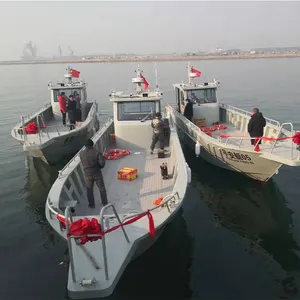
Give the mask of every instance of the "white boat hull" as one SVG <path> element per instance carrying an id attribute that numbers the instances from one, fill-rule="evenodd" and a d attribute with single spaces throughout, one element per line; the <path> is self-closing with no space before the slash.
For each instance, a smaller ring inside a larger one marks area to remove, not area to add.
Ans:
<path id="1" fill-rule="evenodd" d="M 220 122 L 226 124 L 227 129 L 214 131 L 210 137 L 194 124 L 188 120 L 181 114 L 176 111 L 173 107 L 168 106 L 168 110 L 179 131 L 179 135 L 184 144 L 188 144 L 196 152 L 195 143 L 200 143 L 200 156 L 207 161 L 219 167 L 240 173 L 253 179 L 262 182 L 267 182 L 273 175 L 277 174 L 281 166 L 284 164 L 291 166 L 300 166 L 299 150 L 290 138 L 286 140 L 278 142 L 263 142 L 260 146 L 260 151 L 256 152 L 250 142 L 250 137 L 247 137 L 247 124 L 250 118 L 248 113 L 233 107 L 228 109 L 220 108 Z M 265 129 L 265 136 L 272 138 L 285 136 L 289 137 L 294 135 L 293 129 L 290 131 L 284 129 L 273 120 L 267 118 L 267 125 Z M 223 133 L 229 138 L 221 138 Z M 289 122 L 287 125 L 292 126 Z"/>
<path id="2" fill-rule="evenodd" d="M 200 157 L 212 164 L 219 167 L 232 171 L 238 172 L 246 176 L 258 181 L 262 182 L 266 182 L 276 174 L 277 174 L 282 164 L 275 161 L 267 160 L 263 158 L 260 158 L 259 154 L 240 151 L 230 150 L 218 147 L 218 150 L 215 151 L 216 147 L 212 144 L 209 144 L 209 147 L 205 148 L 206 147 L 201 146 Z M 195 144 L 194 140 L 187 136 L 184 136 L 182 140 L 184 144 L 187 144 L 193 151 L 195 148 Z M 242 160 L 242 155 L 247 158 Z M 241 159 L 236 158 L 235 154 L 237 155 Z M 211 151 L 207 150 L 211 148 Z"/>

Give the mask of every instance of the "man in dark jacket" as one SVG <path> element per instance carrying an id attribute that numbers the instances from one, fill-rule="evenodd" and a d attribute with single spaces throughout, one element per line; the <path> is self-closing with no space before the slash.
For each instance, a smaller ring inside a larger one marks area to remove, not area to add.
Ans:
<path id="1" fill-rule="evenodd" d="M 70 95 L 67 107 L 68 116 L 70 124 L 70 130 L 75 129 L 76 117 L 76 103 L 73 95 Z"/>
<path id="2" fill-rule="evenodd" d="M 87 191 L 87 196 L 89 204 L 89 207 L 94 208 L 95 206 L 94 194 L 93 192 L 94 182 L 96 182 L 100 192 L 102 203 L 104 207 L 108 203 L 106 190 L 101 169 L 105 167 L 105 161 L 101 153 L 96 151 L 93 146 L 94 145 L 93 141 L 89 139 L 86 143 L 84 150 L 80 152 L 80 156 L 81 162 L 83 166 L 86 183 Z"/>
<path id="3" fill-rule="evenodd" d="M 266 125 L 266 121 L 262 114 L 259 110 L 258 108 L 254 108 L 253 111 L 253 113 L 250 120 L 248 124 L 248 132 L 251 138 L 257 138 L 262 137 L 264 132 L 264 128 Z M 251 144 L 254 145 L 255 143 L 254 144 L 255 139 L 251 139 Z M 260 139 L 258 144 L 261 144 L 261 140 Z"/>
<path id="4" fill-rule="evenodd" d="M 192 121 L 193 115 L 193 105 L 194 103 L 189 99 L 187 99 L 187 103 L 184 110 L 184 116 L 190 121 Z"/>
<path id="5" fill-rule="evenodd" d="M 153 153 L 153 151 L 157 142 L 159 141 L 160 143 L 160 148 L 163 152 L 164 148 L 164 123 L 162 119 L 162 116 L 160 112 L 157 112 L 154 120 L 152 120 L 151 125 L 153 129 L 153 133 L 151 147 L 150 145 L 151 153 L 152 155 Z"/>

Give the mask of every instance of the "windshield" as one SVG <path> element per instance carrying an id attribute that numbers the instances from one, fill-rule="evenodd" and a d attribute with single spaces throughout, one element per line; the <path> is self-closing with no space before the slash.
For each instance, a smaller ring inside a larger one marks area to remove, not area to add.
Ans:
<path id="1" fill-rule="evenodd" d="M 198 104 L 213 103 L 217 102 L 216 95 L 216 89 L 214 88 L 206 88 L 208 89 L 191 90 L 187 92 L 187 98 L 188 98 L 198 103 Z"/>
<path id="2" fill-rule="evenodd" d="M 119 102 L 118 105 L 118 120 L 141 120 L 148 115 L 149 115 L 147 119 L 152 119 L 152 117 L 151 112 L 156 113 L 154 112 L 159 111 L 159 107 L 157 110 L 155 101 L 135 101 L 133 102 Z"/>
<path id="3" fill-rule="evenodd" d="M 82 89 L 77 88 L 74 88 L 70 89 L 66 89 L 56 90 L 52 91 L 54 92 L 54 102 L 58 102 L 58 97 L 62 91 L 63 92 L 64 92 L 66 97 L 68 98 L 70 95 L 74 95 L 78 94 L 81 99 L 82 99 L 81 89 L 82 91 Z"/>

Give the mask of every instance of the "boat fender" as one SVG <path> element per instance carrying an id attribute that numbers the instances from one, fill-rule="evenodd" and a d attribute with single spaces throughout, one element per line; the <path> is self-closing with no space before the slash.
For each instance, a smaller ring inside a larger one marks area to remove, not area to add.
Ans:
<path id="1" fill-rule="evenodd" d="M 199 142 L 198 141 L 195 145 L 195 153 L 197 157 L 199 157 L 201 148 L 201 146 Z"/>
<path id="2" fill-rule="evenodd" d="M 188 183 L 191 183 L 191 170 L 186 162 L 187 175 L 188 177 Z"/>

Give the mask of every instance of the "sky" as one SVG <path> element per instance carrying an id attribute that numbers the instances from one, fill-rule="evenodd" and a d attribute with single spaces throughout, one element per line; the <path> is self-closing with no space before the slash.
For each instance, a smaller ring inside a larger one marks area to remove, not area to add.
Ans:
<path id="1" fill-rule="evenodd" d="M 86 1 L 48 2 L 11 2 L 0 2 L 0 60 L 19 59 L 26 42 L 32 41 L 38 48 L 37 56 L 44 57 L 51 57 L 58 54 L 58 45 L 62 47 L 63 54 L 69 55 L 68 45 L 72 48 L 75 55 L 131 53 L 143 54 L 181 52 L 211 51 L 219 47 L 225 49 L 231 48 L 248 49 L 260 47 L 300 46 L 300 2 L 254 2 L 207 2 L 169 1 L 165 2 L 153 1 L 126 2 L 108 1 L 90 2 Z"/>

